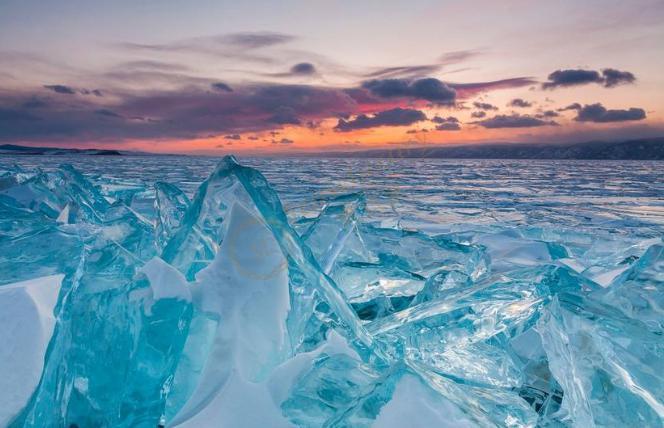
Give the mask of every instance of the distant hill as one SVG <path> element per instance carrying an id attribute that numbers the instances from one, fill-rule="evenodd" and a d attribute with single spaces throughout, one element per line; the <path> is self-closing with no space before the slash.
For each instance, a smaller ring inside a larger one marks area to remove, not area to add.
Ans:
<path id="1" fill-rule="evenodd" d="M 339 152 L 310 155 L 311 156 L 369 158 L 436 158 L 459 159 L 557 159 L 602 160 L 664 160 L 664 137 L 659 138 L 638 139 L 616 142 L 589 142 L 568 144 L 530 143 L 475 144 L 447 146 L 431 146 L 411 148 L 389 149 L 383 149 L 353 152 Z"/>
<path id="2" fill-rule="evenodd" d="M 34 147 L 6 144 L 4 145 L 0 145 L 0 155 L 4 154 L 21 155 L 93 155 L 116 156 L 120 156 L 126 154 L 132 154 L 132 152 L 122 152 L 117 150 L 97 149 L 70 149 L 46 147 Z"/>
<path id="3" fill-rule="evenodd" d="M 453 159 L 550 159 L 607 160 L 664 160 L 664 137 L 637 139 L 615 142 L 589 142 L 564 144 L 540 143 L 483 143 L 459 145 L 433 145 L 410 148 L 382 149 L 348 152 L 314 152 L 288 153 L 287 156 L 304 157 L 355 158 L 430 158 Z M 134 156 L 157 155 L 152 153 L 101 149 L 74 149 L 43 147 L 34 147 L 6 144 L 0 146 L 0 155 L 55 155 Z"/>

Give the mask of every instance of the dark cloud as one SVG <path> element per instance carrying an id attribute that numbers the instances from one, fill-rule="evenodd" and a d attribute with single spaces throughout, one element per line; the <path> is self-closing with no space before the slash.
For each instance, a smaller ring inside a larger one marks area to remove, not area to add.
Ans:
<path id="1" fill-rule="evenodd" d="M 241 136 L 238 134 L 229 134 L 224 136 L 225 139 L 236 140 L 241 140 Z"/>
<path id="2" fill-rule="evenodd" d="M 26 101 L 22 104 L 22 107 L 26 109 L 35 109 L 42 108 L 47 106 L 46 102 L 36 97 L 32 97 Z"/>
<path id="3" fill-rule="evenodd" d="M 444 117 L 436 116 L 430 120 L 432 121 L 432 122 L 440 124 L 445 123 L 457 123 L 459 122 L 458 118 L 451 116 L 446 118 Z"/>
<path id="4" fill-rule="evenodd" d="M 513 114 L 511 115 L 497 115 L 491 118 L 475 122 L 474 123 L 486 128 L 494 129 L 503 128 L 523 128 L 538 127 L 550 125 L 557 125 L 557 123 L 552 121 L 546 121 L 532 116 L 526 115 Z"/>
<path id="5" fill-rule="evenodd" d="M 365 82 L 362 86 L 368 90 L 373 95 L 383 98 L 395 98 L 397 97 L 424 100 L 437 104 L 444 105 L 449 105 L 454 104 L 456 97 L 456 92 L 446 84 L 435 78 L 426 78 L 422 79 L 411 80 L 403 79 L 378 79 Z"/>
<path id="6" fill-rule="evenodd" d="M 78 109 L 74 112 L 70 110 L 53 109 L 52 107 L 39 109 L 39 116 L 33 114 L 30 109 L 10 108 L 0 108 L 0 140 L 7 141 L 54 141 L 62 139 L 86 140 L 87 131 L 93 134 L 108 129 L 119 128 L 114 121 L 103 120 L 91 110 Z"/>
<path id="7" fill-rule="evenodd" d="M 228 84 L 221 82 L 216 82 L 211 85 L 213 89 L 226 92 L 232 92 L 233 90 Z"/>
<path id="8" fill-rule="evenodd" d="M 94 111 L 94 113 L 98 115 L 103 116 L 114 118 L 124 118 L 121 115 L 111 110 L 107 109 L 99 109 Z"/>
<path id="9" fill-rule="evenodd" d="M 260 75 L 268 77 L 288 78 L 289 77 L 301 77 L 314 76 L 318 73 L 316 68 L 313 64 L 306 62 L 294 64 L 287 72 L 271 73 L 259 73 Z"/>
<path id="10" fill-rule="evenodd" d="M 424 114 L 411 105 L 433 104 L 457 107 L 454 88 L 436 79 L 377 79 L 356 87 L 344 88 L 307 85 L 264 83 L 240 83 L 231 85 L 207 78 L 166 73 L 169 80 L 159 82 L 159 86 L 166 89 L 155 89 L 153 78 L 163 73 L 151 70 L 143 77 L 123 85 L 124 78 L 135 79 L 137 71 L 127 72 L 123 75 L 110 76 L 106 73 L 100 76 L 108 89 L 104 89 L 104 98 L 89 96 L 57 96 L 43 97 L 47 102 L 35 101 L 37 92 L 11 90 L 0 92 L 0 107 L 5 117 L 13 117 L 17 120 L 4 120 L 0 130 L 0 141 L 28 142 L 89 141 L 105 142 L 144 139 L 187 139 L 204 138 L 210 135 L 226 135 L 265 132 L 285 126 L 313 126 L 331 118 L 340 118 L 336 129 L 340 131 L 378 126 L 407 125 L 426 119 Z M 507 79 L 499 81 L 462 84 L 464 94 L 522 84 L 518 80 Z M 66 87 L 72 92 L 80 94 L 83 89 Z M 87 92 L 92 95 L 99 90 L 95 89 Z"/>
<path id="11" fill-rule="evenodd" d="M 459 123 L 442 123 L 444 124 L 437 125 L 435 129 L 439 131 L 457 131 L 461 129 L 461 128 Z"/>
<path id="12" fill-rule="evenodd" d="M 294 143 L 294 141 L 290 139 L 284 138 L 283 138 L 279 140 L 272 140 L 272 144 L 276 144 L 289 145 Z"/>
<path id="13" fill-rule="evenodd" d="M 259 85 L 254 87 L 249 87 L 244 90 L 242 101 L 249 104 L 246 108 L 269 110 L 276 116 L 283 118 L 285 122 L 293 122 L 289 118 L 308 119 L 319 118 L 323 112 L 327 116 L 331 116 L 341 110 L 357 111 L 356 101 L 342 91 L 335 89 L 304 85 Z"/>
<path id="14" fill-rule="evenodd" d="M 548 81 L 542 84 L 542 89 L 553 89 L 559 87 L 567 87 L 587 84 L 592 83 L 601 84 L 608 88 L 614 87 L 621 84 L 633 83 L 636 79 L 634 75 L 630 72 L 607 68 L 600 72 L 595 70 L 575 69 L 556 70 L 548 76 Z"/>
<path id="15" fill-rule="evenodd" d="M 76 94 L 76 91 L 72 88 L 68 86 L 57 84 L 59 85 L 44 85 L 43 87 L 56 93 L 61 94 L 71 95 Z"/>
<path id="16" fill-rule="evenodd" d="M 92 90 L 86 89 L 82 89 L 78 90 L 73 88 L 69 86 L 63 85 L 57 84 L 59 85 L 43 85 L 44 88 L 59 94 L 70 95 L 74 95 L 78 93 L 85 95 L 93 95 L 98 97 L 102 97 L 103 93 L 98 89 Z"/>
<path id="17" fill-rule="evenodd" d="M 476 118 L 483 118 L 486 116 L 486 112 L 481 110 L 480 111 L 476 111 L 471 113 L 471 117 Z"/>
<path id="18" fill-rule="evenodd" d="M 306 62 L 304 62 L 293 65 L 290 70 L 290 73 L 294 75 L 314 75 L 317 71 L 314 65 Z"/>
<path id="19" fill-rule="evenodd" d="M 434 129 L 441 131 L 456 131 L 461 129 L 460 124 L 458 118 L 452 116 L 448 117 L 442 117 L 436 116 L 430 120 L 438 125 Z"/>
<path id="20" fill-rule="evenodd" d="M 84 95 L 94 95 L 98 97 L 102 97 L 103 95 L 101 91 L 97 89 L 93 90 L 83 89 L 82 88 L 79 92 Z"/>
<path id="21" fill-rule="evenodd" d="M 564 87 L 587 84 L 590 83 L 602 83 L 603 79 L 599 72 L 594 70 L 572 69 L 567 69 L 565 70 L 557 70 L 548 75 L 548 82 L 546 82 L 541 86 L 545 89 L 552 89 L 558 87 Z"/>
<path id="22" fill-rule="evenodd" d="M 498 110 L 499 109 L 495 106 L 489 103 L 478 102 L 474 102 L 473 105 L 477 108 L 484 111 L 494 110 Z"/>
<path id="23" fill-rule="evenodd" d="M 620 71 L 615 69 L 608 68 L 601 71 L 604 78 L 604 86 L 609 88 L 623 84 L 627 84 L 635 82 L 636 78 L 631 72 L 624 71 Z"/>
<path id="24" fill-rule="evenodd" d="M 12 121 L 13 122 L 38 121 L 40 118 L 28 112 L 18 109 L 10 109 L 0 108 L 0 122 L 9 122 L 10 125 Z"/>
<path id="25" fill-rule="evenodd" d="M 581 122 L 592 122 L 599 123 L 618 122 L 642 120 L 646 118 L 646 114 L 644 110 L 640 108 L 618 109 L 606 109 L 601 103 L 595 103 L 597 104 L 585 105 L 579 109 L 575 120 Z"/>
<path id="26" fill-rule="evenodd" d="M 252 132 L 272 130 L 277 126 L 333 117 L 340 111 L 347 111 L 356 114 L 361 110 L 356 100 L 340 89 L 301 85 L 256 84 L 236 87 L 233 92 L 211 92 L 203 88 L 198 89 L 189 87 L 177 90 L 113 93 L 109 102 L 102 106 L 85 97 L 77 97 L 66 101 L 53 98 L 47 105 L 36 110 L 27 108 L 23 105 L 31 100 L 33 96 L 9 95 L 3 93 L 0 97 L 0 108 L 13 114 L 3 113 L 6 117 L 38 119 L 32 112 L 39 112 L 38 120 L 32 120 L 29 125 L 25 120 L 4 121 L 0 129 L 0 141 L 120 141 L 128 139 L 156 138 L 187 139 L 200 138 L 211 134 Z M 101 109 L 106 109 L 126 118 L 123 120 L 99 120 L 104 116 L 94 112 Z"/>
<path id="27" fill-rule="evenodd" d="M 395 109 L 388 110 L 376 113 L 372 117 L 362 114 L 351 120 L 340 119 L 335 129 L 339 131 L 345 132 L 354 130 L 385 126 L 407 126 L 427 119 L 425 114 L 421 111 L 412 109 L 395 108 Z"/>
<path id="28" fill-rule="evenodd" d="M 519 108 L 527 108 L 532 106 L 532 103 L 520 98 L 516 98 L 511 100 L 508 104 L 508 106 Z"/>
<path id="29" fill-rule="evenodd" d="M 559 113 L 553 110 L 547 110 L 538 114 L 537 117 L 542 118 L 551 118 L 558 117 L 559 115 Z"/>
<path id="30" fill-rule="evenodd" d="M 271 123 L 282 125 L 297 125 L 301 124 L 301 120 L 298 118 L 296 110 L 294 108 L 286 106 L 282 106 L 277 108 L 275 112 L 268 120 Z"/>
<path id="31" fill-rule="evenodd" d="M 573 103 L 563 108 L 558 109 L 558 111 L 562 111 L 577 110 L 581 109 L 582 106 L 578 103 Z"/>
<path id="32" fill-rule="evenodd" d="M 516 88 L 535 83 L 531 78 L 519 77 L 494 81 L 467 83 L 444 83 L 436 79 L 431 78 L 414 80 L 410 79 L 377 79 L 365 82 L 362 86 L 361 90 L 356 88 L 346 89 L 346 92 L 360 103 L 373 104 L 389 99 L 398 98 L 407 98 L 414 100 L 428 101 L 436 104 L 452 106 L 461 109 L 466 108 L 458 100 L 472 97 L 492 90 Z M 430 90 L 426 91 L 428 85 L 430 85 Z"/>

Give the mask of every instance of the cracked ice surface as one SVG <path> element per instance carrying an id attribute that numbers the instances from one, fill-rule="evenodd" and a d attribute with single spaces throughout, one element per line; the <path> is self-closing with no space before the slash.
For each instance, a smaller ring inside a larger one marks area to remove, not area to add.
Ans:
<path id="1" fill-rule="evenodd" d="M 503 162 L 380 161 L 354 164 L 347 160 L 248 160 L 259 169 L 243 166 L 229 156 L 214 166 L 209 159 L 181 159 L 177 168 L 163 169 L 161 160 L 150 157 L 100 161 L 93 158 L 77 167 L 44 165 L 8 166 L 0 168 L 0 383 L 0 426 L 156 427 L 161 419 L 170 427 L 270 427 L 661 426 L 664 418 L 664 297 L 663 193 L 661 173 L 649 165 L 573 164 L 566 173 L 545 164 L 529 169 Z"/>

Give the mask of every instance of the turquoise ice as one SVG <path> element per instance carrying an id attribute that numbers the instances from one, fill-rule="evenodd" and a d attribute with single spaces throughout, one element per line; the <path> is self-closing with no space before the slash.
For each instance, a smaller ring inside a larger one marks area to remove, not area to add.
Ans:
<path id="1" fill-rule="evenodd" d="M 303 185 L 285 170 L 273 177 L 284 198 L 260 172 L 226 156 L 201 183 L 184 180 L 150 182 L 147 177 L 109 177 L 109 170 L 85 174 L 68 165 L 40 169 L 12 166 L 0 170 L 0 383 L 0 426 L 156 427 L 160 422 L 170 427 L 294 427 L 662 426 L 664 418 L 664 357 L 663 324 L 664 248 L 659 217 L 633 218 L 629 207 L 606 209 L 596 203 L 580 206 L 568 215 L 554 207 L 564 203 L 556 193 L 544 203 L 526 199 L 528 191 L 513 185 L 509 198 L 525 198 L 519 206 L 493 195 L 471 206 L 452 179 L 438 191 L 425 177 L 434 173 L 424 164 L 410 195 L 390 193 L 376 185 L 376 172 L 366 169 L 365 189 L 344 177 Z M 480 188 L 485 176 L 458 168 L 459 177 Z M 399 170 L 408 178 L 410 163 Z M 656 200 L 647 212 L 658 210 Z"/>

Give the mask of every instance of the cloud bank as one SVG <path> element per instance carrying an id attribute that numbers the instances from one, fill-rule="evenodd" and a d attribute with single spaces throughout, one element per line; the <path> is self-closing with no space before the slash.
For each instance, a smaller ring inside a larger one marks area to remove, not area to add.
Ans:
<path id="1" fill-rule="evenodd" d="M 563 87 L 568 87 L 588 84 L 593 83 L 600 84 L 607 88 L 612 88 L 619 85 L 634 83 L 637 79 L 631 72 L 623 71 L 611 68 L 608 68 L 601 71 L 580 69 L 571 69 L 557 70 L 548 75 L 548 81 L 542 84 L 542 89 L 553 89 Z"/>
<path id="2" fill-rule="evenodd" d="M 527 115 L 514 114 L 510 115 L 497 115 L 491 118 L 475 122 L 474 123 L 488 129 L 511 128 L 528 128 L 546 126 L 554 126 L 558 124 L 553 121 L 548 121 Z"/>
<path id="3" fill-rule="evenodd" d="M 615 122 L 636 121 L 646 119 L 646 114 L 644 110 L 640 108 L 618 109 L 607 109 L 600 103 L 576 107 L 577 112 L 576 121 L 581 122 L 587 122 L 604 123 Z"/>
<path id="4" fill-rule="evenodd" d="M 412 109 L 397 108 L 380 112 L 370 116 L 364 115 L 360 115 L 351 120 L 340 119 L 334 129 L 342 132 L 346 132 L 359 129 L 364 129 L 385 126 L 407 126 L 427 119 L 426 115 L 421 111 Z"/>

